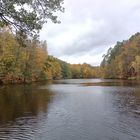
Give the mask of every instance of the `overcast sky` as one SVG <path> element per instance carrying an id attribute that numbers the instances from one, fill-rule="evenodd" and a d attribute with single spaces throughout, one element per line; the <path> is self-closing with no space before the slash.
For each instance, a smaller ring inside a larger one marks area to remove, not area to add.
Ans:
<path id="1" fill-rule="evenodd" d="M 137 33 L 135 32 L 140 32 L 140 0 L 65 0 L 64 6 L 65 8 L 65 13 L 59 14 L 59 19 L 61 20 L 61 24 L 54 24 L 50 22 L 45 24 L 40 34 L 41 40 L 47 40 L 49 54 L 61 59 L 70 63 L 81 63 L 85 62 L 90 64 L 94 66 L 99 65 L 102 59 L 102 55 L 105 54 L 108 48 L 115 45 L 117 41 L 127 40 L 131 35 Z"/>

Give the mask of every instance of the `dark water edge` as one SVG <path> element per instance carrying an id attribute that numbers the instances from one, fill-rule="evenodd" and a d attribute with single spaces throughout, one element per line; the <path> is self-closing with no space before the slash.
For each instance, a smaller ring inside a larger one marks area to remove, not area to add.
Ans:
<path id="1" fill-rule="evenodd" d="M 37 83 L 26 85 L 6 85 L 0 87 L 0 140 L 58 140 L 140 140 L 140 82 L 135 80 L 131 80 L 89 79 L 68 79 L 66 80 L 60 80 L 50 81 L 47 83 Z"/>

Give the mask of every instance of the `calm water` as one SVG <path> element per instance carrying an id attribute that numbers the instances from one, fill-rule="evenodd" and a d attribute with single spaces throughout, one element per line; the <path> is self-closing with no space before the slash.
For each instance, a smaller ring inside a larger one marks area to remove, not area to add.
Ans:
<path id="1" fill-rule="evenodd" d="M 4 86 L 0 87 L 0 140 L 140 140 L 140 83 L 136 81 L 107 80 L 92 79 L 86 80 L 88 79 L 83 80 L 79 79 L 77 80 L 63 80 L 55 81 L 52 83 L 46 83 L 30 85 L 22 85 Z"/>

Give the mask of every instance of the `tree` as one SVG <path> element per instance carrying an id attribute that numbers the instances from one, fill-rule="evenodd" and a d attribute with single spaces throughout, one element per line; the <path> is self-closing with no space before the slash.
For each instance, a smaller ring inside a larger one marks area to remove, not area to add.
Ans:
<path id="1" fill-rule="evenodd" d="M 117 42 L 117 43 L 114 48 L 108 50 L 107 54 L 105 55 L 104 56 L 103 60 L 101 63 L 101 65 L 102 77 L 107 78 L 119 78 L 128 79 L 139 78 L 140 76 L 140 33 L 137 33 L 134 35 L 128 40 L 121 42 Z"/>
<path id="2" fill-rule="evenodd" d="M 11 76 L 14 75 L 15 69 L 15 57 L 13 53 L 14 49 L 14 48 L 12 47 L 17 45 L 15 39 L 14 41 L 14 37 L 6 31 L 4 29 L 1 33 L 0 31 L 0 80 L 1 78 L 5 80 L 6 78 L 7 80 L 11 79 Z"/>
<path id="3" fill-rule="evenodd" d="M 53 14 L 57 11 L 59 11 L 63 12 L 64 10 L 63 6 L 62 8 L 63 0 L 0 0 L 0 27 L 8 26 L 16 31 L 21 31 L 22 35 L 24 33 L 30 35 L 36 34 L 42 28 L 43 24 L 47 22 L 49 18 L 52 22 L 56 23 L 59 23 L 58 19 L 57 21 L 57 16 L 56 16 Z"/>
<path id="4" fill-rule="evenodd" d="M 72 76 L 70 65 L 70 64 L 67 63 L 63 61 L 59 60 L 58 61 L 61 67 L 61 72 L 62 78 L 66 79 L 70 79 Z"/>
<path id="5" fill-rule="evenodd" d="M 92 72 L 91 74 L 92 70 L 90 69 L 92 69 L 89 64 L 83 63 L 81 67 L 81 74 L 82 78 L 91 78 L 92 76 Z"/>
<path id="6" fill-rule="evenodd" d="M 140 79 L 140 56 L 136 56 L 135 59 L 136 60 L 132 62 L 132 66 L 135 70 L 137 74 L 137 78 Z"/>
<path id="7" fill-rule="evenodd" d="M 71 67 L 72 78 L 77 78 L 75 79 L 79 78 L 82 78 L 81 71 L 81 64 L 72 64 Z"/>

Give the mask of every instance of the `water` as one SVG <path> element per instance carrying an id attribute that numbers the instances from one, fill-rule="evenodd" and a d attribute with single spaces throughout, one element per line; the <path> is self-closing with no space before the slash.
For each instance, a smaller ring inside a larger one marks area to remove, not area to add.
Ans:
<path id="1" fill-rule="evenodd" d="M 108 80 L 92 79 L 75 79 L 71 80 L 60 80 L 48 83 L 42 83 L 30 85 L 22 85 L 4 86 L 0 87 L 0 140 L 140 140 L 140 83 L 136 81 Z"/>

